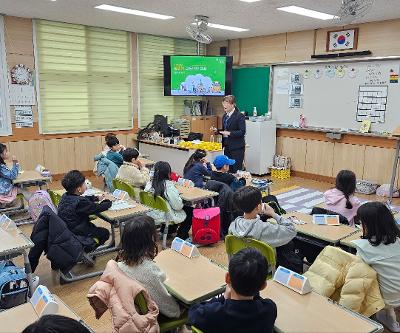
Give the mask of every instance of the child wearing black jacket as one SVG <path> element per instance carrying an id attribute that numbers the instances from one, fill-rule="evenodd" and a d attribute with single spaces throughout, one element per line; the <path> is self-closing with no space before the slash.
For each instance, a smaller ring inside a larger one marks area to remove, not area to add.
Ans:
<path id="1" fill-rule="evenodd" d="M 109 239 L 109 232 L 106 228 L 98 227 L 90 222 L 89 216 L 100 213 L 107 210 L 111 207 L 112 203 L 110 200 L 104 200 L 100 201 L 99 197 L 95 196 L 81 196 L 87 189 L 84 176 L 79 170 L 72 170 L 65 175 L 62 181 L 62 186 L 65 188 L 66 192 L 62 197 L 58 207 L 58 215 L 67 225 L 70 231 L 77 235 L 93 238 L 97 246 L 104 244 Z"/>

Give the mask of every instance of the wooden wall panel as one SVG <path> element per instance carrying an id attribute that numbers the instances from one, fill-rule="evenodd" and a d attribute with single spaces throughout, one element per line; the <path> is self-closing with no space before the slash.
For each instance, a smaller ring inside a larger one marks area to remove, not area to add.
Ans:
<path id="1" fill-rule="evenodd" d="M 5 32 L 6 52 L 9 53 L 25 55 L 30 55 L 33 57 L 34 53 L 33 48 L 33 24 L 32 19 L 15 17 L 11 16 L 5 16 L 4 22 L 5 24 Z"/>
<path id="2" fill-rule="evenodd" d="M 125 147 L 136 147 L 136 139 L 137 135 L 132 133 L 131 134 L 127 134 L 126 136 L 127 140 L 127 146 Z"/>
<path id="3" fill-rule="evenodd" d="M 334 143 L 333 174 L 334 178 L 338 172 L 343 169 L 352 170 L 356 175 L 358 179 L 362 179 L 364 169 L 365 153 L 365 146 L 346 144 Z"/>
<path id="4" fill-rule="evenodd" d="M 240 64 L 257 64 L 270 63 L 285 62 L 286 37 L 286 33 L 282 34 L 279 34 L 267 36 L 242 39 L 241 41 Z"/>
<path id="5" fill-rule="evenodd" d="M 240 63 L 240 56 L 241 44 L 240 39 L 237 39 L 233 40 L 229 40 L 229 44 L 228 42 L 229 48 L 229 55 L 233 56 L 233 64 L 235 65 L 239 65 Z"/>
<path id="6" fill-rule="evenodd" d="M 74 138 L 68 138 L 64 139 L 53 139 L 44 141 L 44 166 L 50 170 L 54 174 L 60 174 L 65 173 L 75 168 L 76 168 L 74 146 Z"/>
<path id="7" fill-rule="evenodd" d="M 306 167 L 306 152 L 307 154 L 306 140 L 297 139 L 293 138 L 281 138 L 280 142 L 281 148 L 280 147 L 282 155 L 291 157 L 292 165 L 292 169 L 296 171 L 307 171 L 305 167 Z"/>
<path id="8" fill-rule="evenodd" d="M 309 30 L 305 31 L 287 33 L 287 41 L 285 55 L 285 61 L 289 62 L 290 61 L 302 61 L 311 60 L 310 56 L 314 54 L 314 34 L 315 34 L 314 30 Z"/>
<path id="9" fill-rule="evenodd" d="M 214 42 L 208 45 L 207 46 L 207 50 L 206 54 L 209 55 L 220 55 L 220 48 L 223 47 L 229 47 L 229 42 L 227 41 L 216 41 L 218 42 Z"/>
<path id="10" fill-rule="evenodd" d="M 117 137 L 121 145 L 124 145 L 122 146 L 127 147 L 127 138 L 126 134 L 117 134 Z"/>
<path id="11" fill-rule="evenodd" d="M 333 163 L 333 156 L 334 144 L 330 142 L 326 142 L 310 140 L 307 140 L 307 150 L 306 157 L 305 172 L 319 175 L 332 177 Z"/>
<path id="12" fill-rule="evenodd" d="M 395 150 L 393 149 L 373 147 L 366 147 L 365 154 L 365 159 L 363 179 L 377 182 L 378 184 L 390 183 Z"/>
<path id="13" fill-rule="evenodd" d="M 76 169 L 84 171 L 92 170 L 94 165 L 94 159 L 93 161 L 94 156 L 101 152 L 103 149 L 102 143 L 102 139 L 99 135 L 98 137 L 85 137 L 75 138 L 74 141 L 75 161 L 75 165 Z"/>
<path id="14" fill-rule="evenodd" d="M 277 137 L 276 140 L 276 154 L 278 155 L 282 155 L 282 149 L 284 138 L 282 137 Z"/>
<path id="15" fill-rule="evenodd" d="M 23 170 L 32 170 L 39 164 L 44 165 L 44 145 L 43 140 L 31 140 L 33 141 L 28 141 L 10 142 L 9 147 L 10 145 L 10 151 L 11 155 L 17 156 Z"/>

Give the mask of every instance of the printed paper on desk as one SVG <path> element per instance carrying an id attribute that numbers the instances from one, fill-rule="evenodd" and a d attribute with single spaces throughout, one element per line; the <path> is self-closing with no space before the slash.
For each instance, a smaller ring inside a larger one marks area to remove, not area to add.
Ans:
<path id="1" fill-rule="evenodd" d="M 319 225 L 323 225 L 336 226 L 340 225 L 339 216 L 337 215 L 328 215 L 320 214 L 316 214 L 314 215 L 313 216 L 313 223 Z"/>
<path id="2" fill-rule="evenodd" d="M 113 195 L 116 199 L 121 200 L 128 200 L 129 198 L 129 194 L 125 191 L 117 189 L 113 192 Z"/>
<path id="3" fill-rule="evenodd" d="M 200 254 L 196 246 L 189 242 L 185 241 L 179 237 L 175 237 L 171 245 L 171 249 L 182 254 L 183 255 L 189 258 L 199 257 L 201 255 Z"/>
<path id="4" fill-rule="evenodd" d="M 58 312 L 58 303 L 48 289 L 48 288 L 40 284 L 36 289 L 30 301 L 36 313 L 40 317 L 44 315 L 57 314 Z"/>
<path id="5" fill-rule="evenodd" d="M 0 217 L 0 228 L 1 228 L 6 231 L 14 230 L 18 228 L 17 227 L 14 221 L 9 218 L 9 217 L 4 214 L 3 213 Z"/>
<path id="6" fill-rule="evenodd" d="M 38 164 L 35 169 L 35 171 L 39 172 L 40 173 L 41 173 L 45 170 L 47 169 L 43 166 L 39 164 Z"/>
<path id="7" fill-rule="evenodd" d="M 311 292 L 312 290 L 311 286 L 306 276 L 301 275 L 281 266 L 279 266 L 275 272 L 273 280 L 300 294 L 306 294 Z"/>
<path id="8" fill-rule="evenodd" d="M 110 209 L 112 211 L 116 211 L 126 209 L 133 208 L 136 206 L 133 204 L 129 203 L 126 201 L 121 200 L 117 200 L 113 202 L 112 201 L 112 205 Z"/>

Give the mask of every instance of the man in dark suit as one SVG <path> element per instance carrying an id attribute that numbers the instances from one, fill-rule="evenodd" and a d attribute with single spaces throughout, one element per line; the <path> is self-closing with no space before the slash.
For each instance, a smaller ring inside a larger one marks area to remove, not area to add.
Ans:
<path id="1" fill-rule="evenodd" d="M 222 136 L 222 142 L 224 149 L 224 154 L 237 162 L 234 165 L 230 166 L 230 172 L 234 173 L 238 170 L 243 170 L 243 165 L 245 150 L 245 140 L 246 128 L 245 117 L 236 106 L 236 98 L 232 95 L 228 95 L 223 98 L 222 104 L 225 112 L 223 119 L 223 130 L 219 132 Z"/>

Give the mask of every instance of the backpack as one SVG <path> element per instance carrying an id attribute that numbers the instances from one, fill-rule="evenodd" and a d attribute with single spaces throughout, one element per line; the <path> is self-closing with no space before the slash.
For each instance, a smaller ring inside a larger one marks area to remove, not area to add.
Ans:
<path id="1" fill-rule="evenodd" d="M 195 244 L 200 244 L 204 245 L 213 244 L 218 242 L 220 238 L 220 207 L 210 207 L 212 208 L 198 209 L 193 209 L 192 230 L 192 242 Z"/>
<path id="2" fill-rule="evenodd" d="M 274 209 L 275 213 L 279 215 L 283 215 L 287 213 L 286 212 L 280 205 L 276 196 L 272 195 L 266 195 L 268 196 L 263 197 L 262 201 L 267 204 Z"/>
<path id="3" fill-rule="evenodd" d="M 27 276 L 24 270 L 16 266 L 10 261 L 2 260 L 4 261 L 0 261 L 0 309 L 8 309 L 24 303 L 27 301 L 29 286 Z"/>
<path id="4" fill-rule="evenodd" d="M 41 213 L 44 206 L 46 206 L 50 207 L 53 212 L 57 214 L 57 210 L 52 201 L 48 192 L 44 190 L 37 190 L 32 196 L 29 200 L 28 203 L 28 211 L 31 217 L 34 222 L 38 222 L 37 221 Z"/>

